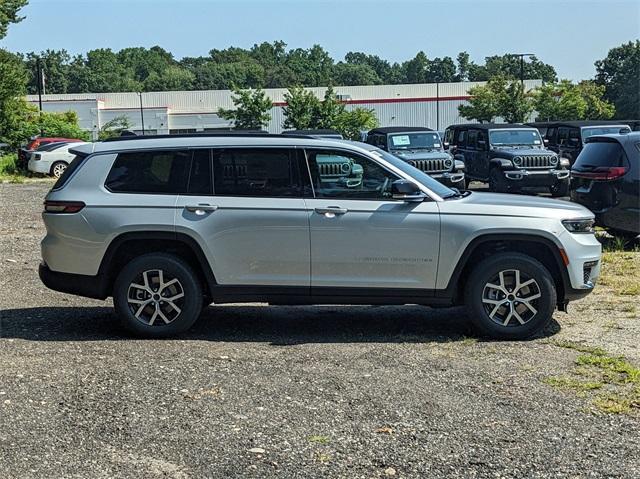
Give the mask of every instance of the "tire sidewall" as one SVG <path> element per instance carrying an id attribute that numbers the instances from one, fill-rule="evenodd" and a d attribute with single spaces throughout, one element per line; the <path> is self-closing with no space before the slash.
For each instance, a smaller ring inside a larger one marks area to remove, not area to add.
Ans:
<path id="1" fill-rule="evenodd" d="M 62 161 L 57 161 L 51 166 L 51 170 L 50 173 L 52 177 L 57 178 L 58 178 L 64 174 L 64 172 L 68 166 L 68 164 Z M 65 166 L 65 170 L 58 176 L 55 176 L 55 173 L 54 173 L 56 166 L 60 166 L 58 165 L 63 165 Z"/>
<path id="2" fill-rule="evenodd" d="M 168 337 L 185 331 L 190 328 L 199 316 L 202 310 L 202 288 L 195 273 L 189 265 L 175 256 L 157 253 L 144 255 L 133 260 L 126 265 L 117 276 L 113 289 L 114 308 L 121 322 L 126 329 L 139 336 L 154 338 Z M 184 305 L 180 314 L 175 320 L 168 324 L 149 326 L 139 321 L 130 310 L 127 299 L 129 286 L 140 273 L 153 269 L 161 269 L 180 281 L 185 295 Z"/>
<path id="3" fill-rule="evenodd" d="M 553 279 L 548 270 L 539 262 L 533 258 L 519 253 L 504 253 L 486 259 L 480 262 L 471 273 L 465 289 L 465 301 L 471 322 L 481 335 L 487 336 L 498 339 L 525 339 L 540 332 L 549 324 L 556 306 L 557 296 Z M 493 322 L 484 309 L 482 301 L 482 296 L 485 285 L 489 280 L 500 272 L 509 269 L 517 269 L 535 279 L 539 286 L 542 296 L 538 306 L 538 313 L 528 322 L 523 325 L 506 327 Z"/>

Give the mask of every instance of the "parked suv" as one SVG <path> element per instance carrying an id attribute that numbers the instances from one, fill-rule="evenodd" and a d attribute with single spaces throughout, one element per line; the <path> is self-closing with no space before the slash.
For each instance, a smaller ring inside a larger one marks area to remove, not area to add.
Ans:
<path id="1" fill-rule="evenodd" d="M 596 224 L 606 228 L 614 235 L 630 239 L 640 235 L 640 132 L 602 136 L 593 136 L 587 139 L 584 147 L 572 168 L 571 199 L 587 207 L 595 214 Z"/>
<path id="2" fill-rule="evenodd" d="M 587 120 L 583 121 L 550 122 L 546 124 L 545 142 L 551 150 L 559 154 L 562 158 L 567 158 L 572 165 L 580 153 L 585 143 L 586 139 L 592 136 L 597 135 L 613 134 L 631 130 L 630 126 L 622 122 L 616 122 L 597 120 Z"/>
<path id="3" fill-rule="evenodd" d="M 445 141 L 449 142 L 455 158 L 465 162 L 467 181 L 474 180 L 488 182 L 490 190 L 496 192 L 515 192 L 525 187 L 548 187 L 553 196 L 567 196 L 569 189 L 569 163 L 545 148 L 541 137 L 537 129 L 519 124 L 468 124 L 450 126 L 445 133 Z"/>
<path id="4" fill-rule="evenodd" d="M 426 173 L 441 183 L 451 187 L 457 187 L 461 189 L 465 187 L 464 163 L 460 161 L 455 161 L 451 155 L 447 152 L 438 132 L 429 128 L 419 127 L 408 127 L 398 126 L 396 127 L 387 127 L 374 129 L 368 132 L 366 142 L 394 155 Z"/>
<path id="5" fill-rule="evenodd" d="M 501 338 L 526 338 L 546 327 L 556 306 L 565 311 L 567 303 L 591 293 L 600 270 L 601 246 L 592 233 L 593 214 L 582 206 L 567 202 L 487 193 L 454 191 L 399 158 L 370 145 L 331 140 L 269 135 L 232 136 L 142 137 L 82 145 L 72 150 L 77 156 L 45 198 L 43 217 L 47 232 L 41 244 L 40 278 L 50 289 L 98 299 L 113 297 L 115 310 L 125 326 L 137 334 L 158 338 L 187 330 L 197 319 L 203 306 L 211 303 L 264 302 L 275 304 L 416 304 L 435 306 L 467 305 L 471 321 L 484 334 Z M 345 179 L 325 182 L 321 174 L 322 157 L 344 157 L 362 169 L 362 179 L 356 188 Z"/>

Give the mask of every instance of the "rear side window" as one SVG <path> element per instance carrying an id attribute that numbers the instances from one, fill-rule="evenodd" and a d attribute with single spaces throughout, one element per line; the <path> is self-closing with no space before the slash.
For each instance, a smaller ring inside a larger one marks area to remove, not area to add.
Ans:
<path id="1" fill-rule="evenodd" d="M 599 167 L 618 167 L 627 166 L 627 158 L 623 148 L 617 141 L 598 141 L 587 143 L 581 152 L 573 168 L 582 169 L 582 168 L 591 169 Z"/>
<path id="2" fill-rule="evenodd" d="M 193 154 L 188 189 L 188 193 L 194 195 L 210 195 L 213 193 L 212 188 L 211 155 L 210 150 L 195 150 Z"/>
<path id="3" fill-rule="evenodd" d="M 214 151 L 214 193 L 218 196 L 284 197 L 302 197 L 301 177 L 298 165 L 297 156 L 294 150 L 282 149 L 259 148 L 249 149 L 240 148 Z"/>
<path id="4" fill-rule="evenodd" d="M 83 155 L 76 155 L 68 166 L 63 173 L 58 179 L 52 188 L 52 191 L 58 190 L 62 188 L 66 183 L 70 177 L 74 174 L 83 163 L 87 156 Z"/>
<path id="5" fill-rule="evenodd" d="M 177 194 L 186 192 L 191 156 L 191 151 L 154 151 L 152 152 L 132 152 L 120 153 L 116 159 L 106 180 L 105 185 L 112 192 L 130 193 Z"/>

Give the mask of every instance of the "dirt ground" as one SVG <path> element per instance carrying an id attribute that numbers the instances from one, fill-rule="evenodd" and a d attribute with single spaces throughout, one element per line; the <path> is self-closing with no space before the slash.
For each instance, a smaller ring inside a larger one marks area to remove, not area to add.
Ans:
<path id="1" fill-rule="evenodd" d="M 640 478 L 640 253 L 631 251 L 606 254 L 602 281 L 592 296 L 570 305 L 570 314 L 556 313 L 551 326 L 541 336 L 526 342 L 488 342 L 472 337 L 462 308 L 435 310 L 417 306 L 391 307 L 273 307 L 262 305 L 209 306 L 193 330 L 177 339 L 158 341 L 132 339 L 122 333 L 108 303 L 48 291 L 38 280 L 39 242 L 44 233 L 40 215 L 42 200 L 51 183 L 0 184 L 0 478 L 78 478 L 325 477 L 368 478 L 381 477 Z"/>

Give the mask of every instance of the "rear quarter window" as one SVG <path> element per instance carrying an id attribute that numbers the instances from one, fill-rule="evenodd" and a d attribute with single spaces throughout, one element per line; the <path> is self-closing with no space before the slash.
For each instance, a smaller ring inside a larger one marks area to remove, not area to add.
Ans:
<path id="1" fill-rule="evenodd" d="M 178 194 L 186 192 L 191 162 L 191 152 L 186 150 L 182 151 L 170 150 L 172 151 L 130 152 L 120 153 L 114 162 L 105 183 L 105 187 L 113 192 L 124 193 L 171 194 Z"/>
<path id="2" fill-rule="evenodd" d="M 65 170 L 52 187 L 52 191 L 58 190 L 65 186 L 67 182 L 71 177 L 80 167 L 84 162 L 88 155 L 76 155 Z"/>

